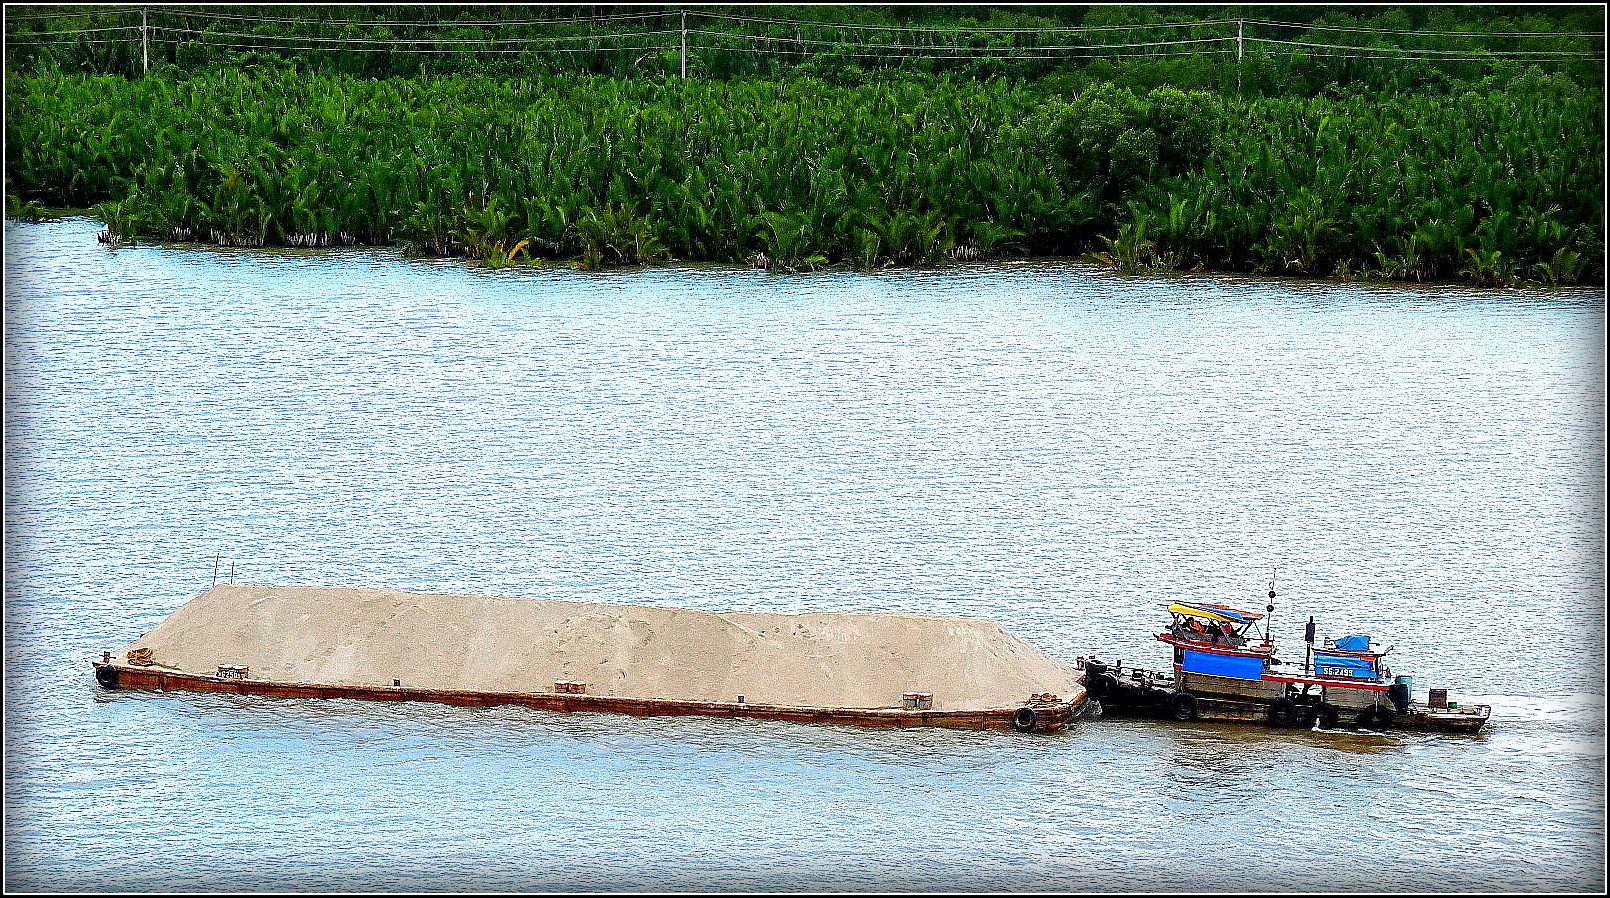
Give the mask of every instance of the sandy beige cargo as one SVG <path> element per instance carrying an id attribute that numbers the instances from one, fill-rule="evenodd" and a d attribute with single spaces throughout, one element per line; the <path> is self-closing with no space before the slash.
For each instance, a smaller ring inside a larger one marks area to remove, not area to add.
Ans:
<path id="1" fill-rule="evenodd" d="M 192 599 L 150 632 L 95 664 L 97 681 L 105 688 L 189 689 L 288 696 L 440 701 L 465 705 L 520 704 L 557 710 L 657 714 L 705 714 L 901 726 L 1009 727 L 1044 732 L 1062 728 L 1085 698 L 1078 672 L 988 620 L 884 613 L 748 613 L 349 588 L 221 585 Z M 915 708 L 906 696 L 924 695 Z"/>

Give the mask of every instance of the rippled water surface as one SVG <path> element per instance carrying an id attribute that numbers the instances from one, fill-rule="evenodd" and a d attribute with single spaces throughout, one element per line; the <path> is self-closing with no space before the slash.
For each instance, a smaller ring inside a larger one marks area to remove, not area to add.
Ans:
<path id="1" fill-rule="evenodd" d="M 59 891 L 705 889 L 1580 891 L 1604 887 L 1603 295 L 1275 282 L 1228 277 L 1118 278 L 1083 266 L 1039 263 L 927 272 L 786 277 L 701 266 L 596 274 L 562 270 L 482 271 L 375 250 L 286 252 L 96 245 L 94 223 L 6 224 L 6 886 Z M 1055 736 L 841 727 L 98 691 L 86 659 L 127 643 L 208 585 L 216 554 L 246 582 L 389 587 L 760 611 L 897 611 L 989 617 L 1064 660 L 1088 653 L 1160 663 L 1157 603 L 1173 597 L 1254 605 L 1278 565 L 1277 636 L 1295 646 L 1308 613 L 1329 633 L 1370 632 L 1396 644 L 1393 667 L 1497 709 L 1482 736 L 1270 732 L 1260 727 L 1091 719 Z"/>

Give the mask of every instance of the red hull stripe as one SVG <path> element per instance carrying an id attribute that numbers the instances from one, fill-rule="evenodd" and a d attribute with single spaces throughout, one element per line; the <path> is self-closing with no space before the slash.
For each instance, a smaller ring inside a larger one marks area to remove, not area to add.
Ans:
<path id="1" fill-rule="evenodd" d="M 1302 683 L 1319 685 L 1369 689 L 1380 691 L 1386 691 L 1390 689 L 1390 684 L 1353 681 L 1342 679 L 1293 676 L 1283 676 L 1266 673 L 1263 679 L 1271 681 L 1293 683 Z"/>

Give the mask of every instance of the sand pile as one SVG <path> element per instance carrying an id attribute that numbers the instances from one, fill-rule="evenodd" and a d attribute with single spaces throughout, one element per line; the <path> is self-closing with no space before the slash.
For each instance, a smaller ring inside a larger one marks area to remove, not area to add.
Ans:
<path id="1" fill-rule="evenodd" d="M 195 673 L 214 674 L 218 665 L 247 665 L 253 679 L 303 683 L 389 685 L 513 692 L 551 692 L 556 681 L 585 681 L 589 694 L 731 702 L 742 694 L 749 703 L 832 708 L 899 708 L 904 692 L 931 692 L 935 710 L 1006 708 L 1020 705 L 1032 693 L 1053 692 L 1067 699 L 1079 694 L 1078 671 L 1051 658 L 990 620 L 879 613 L 717 613 L 685 609 L 363 589 L 237 585 L 216 586 L 187 603 L 127 649 L 151 647 L 156 663 Z"/>

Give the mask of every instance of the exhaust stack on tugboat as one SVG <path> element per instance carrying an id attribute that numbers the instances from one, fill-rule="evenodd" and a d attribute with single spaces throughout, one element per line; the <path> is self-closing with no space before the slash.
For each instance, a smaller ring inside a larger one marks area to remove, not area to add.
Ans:
<path id="1" fill-rule="evenodd" d="M 1207 720 L 1261 723 L 1276 727 L 1351 726 L 1373 730 L 1400 728 L 1475 733 L 1490 719 L 1491 707 L 1484 704 L 1462 707 L 1447 701 L 1446 689 L 1432 689 L 1424 706 L 1412 700 L 1412 677 L 1394 676 L 1383 660 L 1394 646 L 1381 647 L 1367 635 L 1349 635 L 1315 645 L 1315 621 L 1310 617 L 1305 629 L 1305 664 L 1289 664 L 1278 659 L 1269 624 L 1273 603 L 1260 613 L 1217 604 L 1178 601 L 1164 604 L 1171 617 L 1169 627 L 1154 638 L 1172 647 L 1172 670 L 1164 672 L 1108 665 L 1093 658 L 1083 662 L 1085 687 L 1090 698 L 1100 703 L 1104 713 L 1162 717 L 1184 721 Z M 1271 580 L 1270 603 L 1276 596 Z"/>

